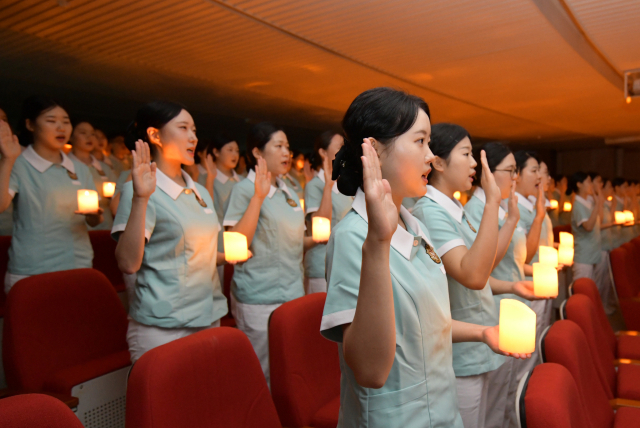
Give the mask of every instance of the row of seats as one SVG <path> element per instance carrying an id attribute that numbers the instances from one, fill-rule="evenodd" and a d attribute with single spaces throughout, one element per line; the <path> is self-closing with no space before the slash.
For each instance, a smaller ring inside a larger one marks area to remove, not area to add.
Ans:
<path id="1" fill-rule="evenodd" d="M 142 357 L 132 369 L 126 340 L 127 316 L 112 285 L 104 274 L 94 269 L 80 269 L 33 276 L 18 282 L 9 294 L 6 306 L 3 355 L 8 385 L 13 394 L 29 392 L 49 394 L 71 404 L 76 397 L 76 414 L 87 427 L 99 412 L 105 426 L 124 426 L 126 408 L 127 427 L 203 426 L 202 421 L 208 421 L 206 426 L 234 427 L 271 426 L 267 421 L 273 416 L 273 421 L 291 427 L 335 428 L 338 419 L 340 374 L 337 345 L 322 338 L 319 329 L 326 293 L 316 293 L 284 304 L 272 314 L 269 327 L 272 389 L 271 396 L 254 351 L 245 335 L 237 329 L 222 327 L 208 330 L 151 350 Z"/>
<path id="2" fill-rule="evenodd" d="M 638 332 L 630 331 L 614 333 L 608 321 L 595 284 L 591 280 L 583 278 L 575 281 L 572 288 L 573 294 L 562 308 L 563 319 L 553 324 L 541 337 L 541 353 L 544 363 L 536 367 L 529 376 L 524 377 L 519 388 L 518 405 L 522 428 L 570 428 L 574 427 L 611 428 L 636 427 L 640 425 L 640 337 Z"/>
<path id="3" fill-rule="evenodd" d="M 613 250 L 610 255 L 611 266 L 621 311 L 627 328 L 631 330 L 640 330 L 640 237 L 638 237 Z"/>

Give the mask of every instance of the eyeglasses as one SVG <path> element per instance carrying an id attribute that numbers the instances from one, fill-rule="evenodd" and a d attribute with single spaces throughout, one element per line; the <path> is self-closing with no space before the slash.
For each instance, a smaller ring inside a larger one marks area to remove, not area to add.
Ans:
<path id="1" fill-rule="evenodd" d="M 498 169 L 494 170 L 494 172 L 499 171 L 505 172 L 509 172 L 511 177 L 513 178 L 517 177 L 518 173 L 517 168 L 513 168 L 509 169 Z"/>

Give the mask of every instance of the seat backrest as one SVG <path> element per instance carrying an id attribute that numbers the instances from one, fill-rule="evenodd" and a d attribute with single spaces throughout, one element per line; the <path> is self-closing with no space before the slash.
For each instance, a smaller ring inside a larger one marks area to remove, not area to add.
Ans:
<path id="1" fill-rule="evenodd" d="M 561 365 L 552 363 L 545 363 L 535 367 L 524 391 L 521 393 L 524 397 L 524 410 L 527 428 L 591 428 L 591 423 L 587 417 L 584 404 L 575 382 L 569 371 Z"/>
<path id="2" fill-rule="evenodd" d="M 10 388 L 40 391 L 48 377 L 60 371 L 95 359 L 128 349 L 126 340 L 127 316 L 119 299 L 111 284 L 103 274 L 93 269 L 78 269 L 31 276 L 16 283 L 8 296 L 4 323 L 3 356 L 7 382 Z"/>
<path id="3" fill-rule="evenodd" d="M 272 313 L 269 325 L 269 340 L 271 392 L 283 426 L 299 427 L 310 425 L 315 414 L 323 405 L 340 395 L 340 370 L 337 344 L 321 337 L 320 328 L 326 293 L 313 293 L 283 304 Z"/>
<path id="4" fill-rule="evenodd" d="M 4 292 L 4 280 L 7 269 L 8 263 L 8 251 L 11 244 L 11 236 L 0 236 L 0 302 L 0 318 L 4 317 L 4 313 L 6 301 L 6 296 Z"/>
<path id="5" fill-rule="evenodd" d="M 569 320 L 562 320 L 556 322 L 552 325 L 544 339 L 544 345 L 545 361 L 562 365 L 570 372 L 583 399 L 587 413 L 587 419 L 592 422 L 594 427 L 611 427 L 613 423 L 613 411 L 610 405 L 608 396 L 601 384 L 595 364 L 592 357 L 584 334 L 577 324 Z"/>
<path id="6" fill-rule="evenodd" d="M 89 236 L 94 253 L 93 264 L 93 268 L 103 273 L 114 286 L 118 287 L 118 291 L 124 291 L 124 281 L 122 273 L 119 268 L 115 255 L 115 250 L 118 243 L 112 238 L 109 230 L 100 230 L 98 231 L 89 231 Z"/>
<path id="7" fill-rule="evenodd" d="M 133 367 L 128 380 L 126 426 L 130 428 L 160 428 L 179 427 L 202 428 L 246 428 L 253 427 L 276 428 L 280 425 L 259 361 L 246 335 L 235 328 L 219 327 L 205 330 L 152 349 L 144 354 Z"/>
<path id="8" fill-rule="evenodd" d="M 622 299 L 636 296 L 638 294 L 634 292 L 636 288 L 633 282 L 633 276 L 629 275 L 631 267 L 627 265 L 631 262 L 627 247 L 621 246 L 611 251 L 610 256 L 610 261 L 616 289 L 618 296 Z"/>
<path id="9" fill-rule="evenodd" d="M 82 424 L 78 418 L 64 403 L 57 399 L 50 396 L 39 394 L 25 394 L 6 398 L 0 400 L 0 420 L 3 428 L 83 428 Z"/>
<path id="10" fill-rule="evenodd" d="M 591 301 L 596 312 L 598 325 L 599 324 L 605 333 L 606 339 L 606 343 L 611 352 L 615 355 L 617 351 L 617 339 L 606 314 L 599 292 L 595 283 L 591 278 L 579 278 L 573 282 L 573 293 L 587 296 Z"/>
<path id="11" fill-rule="evenodd" d="M 567 302 L 565 310 L 567 319 L 576 323 L 585 335 L 593 361 L 595 362 L 602 385 L 607 389 L 608 393 L 609 399 L 613 399 L 616 389 L 616 371 L 613 362 L 615 358 L 615 353 L 608 347 L 603 345 L 607 343 L 606 334 L 603 329 L 599 324 L 597 316 L 590 299 L 586 296 L 578 294 L 574 294 Z"/>

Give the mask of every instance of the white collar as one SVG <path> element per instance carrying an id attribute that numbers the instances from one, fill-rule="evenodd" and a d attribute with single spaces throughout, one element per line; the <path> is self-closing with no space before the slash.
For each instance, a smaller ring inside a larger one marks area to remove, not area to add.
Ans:
<path id="1" fill-rule="evenodd" d="M 207 173 L 207 169 L 202 166 L 202 165 L 198 163 L 197 166 L 197 168 L 200 174 L 205 174 Z"/>
<path id="2" fill-rule="evenodd" d="M 230 177 L 223 173 L 218 169 L 216 168 L 217 169 L 216 180 L 218 180 L 221 184 L 225 184 L 229 179 Z M 238 174 L 232 168 L 232 176 L 237 183 L 239 181 Z M 254 173 L 254 180 L 255 178 L 255 171 Z"/>
<path id="3" fill-rule="evenodd" d="M 426 197 L 432 200 L 444 208 L 457 222 L 461 224 L 464 211 L 462 205 L 459 201 L 452 199 L 448 197 L 443 193 L 434 187 L 428 184 L 427 189 Z"/>
<path id="4" fill-rule="evenodd" d="M 408 260 L 410 259 L 414 241 L 414 236 L 399 225 L 398 226 L 392 237 L 391 246 Z M 400 215 L 405 224 L 420 236 L 434 249 L 433 245 L 421 228 L 416 218 L 402 205 L 400 208 Z M 366 208 L 365 193 L 358 187 L 352 207 L 368 224 L 368 218 Z"/>
<path id="5" fill-rule="evenodd" d="M 575 199 L 575 201 L 580 202 L 582 205 L 591 210 L 593 206 L 593 202 L 591 200 L 582 198 L 582 197 L 576 194 Z"/>
<path id="6" fill-rule="evenodd" d="M 293 199 L 293 198 L 285 182 L 280 178 L 276 176 L 276 183 L 278 187 L 271 185 L 269 194 L 267 195 L 271 199 L 278 189 L 279 189 L 286 193 L 289 197 L 289 198 Z M 250 170 L 246 178 L 250 181 L 254 183 L 256 174 L 254 170 Z"/>
<path id="7" fill-rule="evenodd" d="M 522 205 L 525 208 L 529 211 L 532 212 L 534 211 L 534 206 L 529 199 L 528 199 L 518 192 L 514 193 L 518 196 L 518 204 Z"/>
<path id="8" fill-rule="evenodd" d="M 94 167 L 97 171 L 103 172 L 103 169 L 99 161 L 92 155 L 90 155 L 91 160 L 91 164 L 90 165 Z M 68 156 L 73 159 L 77 160 L 78 162 L 85 163 L 77 157 L 73 152 L 70 152 Z"/>
<path id="9" fill-rule="evenodd" d="M 480 200 L 486 205 L 486 195 L 484 191 L 481 187 L 477 187 L 475 191 L 474 192 L 474 196 Z M 505 208 L 504 210 L 502 206 L 499 206 L 499 219 L 502 220 L 505 218 L 506 214 Z"/>
<path id="10" fill-rule="evenodd" d="M 27 161 L 37 170 L 41 173 L 45 172 L 47 169 L 53 165 L 53 163 L 43 158 L 34 150 L 32 145 L 29 145 L 22 154 Z M 60 165 L 73 174 L 75 173 L 75 167 L 72 160 L 65 154 L 61 150 L 62 160 Z"/>
<path id="11" fill-rule="evenodd" d="M 535 205 L 537 201 L 537 197 L 533 195 L 532 195 L 528 197 L 528 200 L 534 205 Z M 549 200 L 545 198 L 545 208 L 550 208 L 551 206 L 551 204 Z"/>
<path id="12" fill-rule="evenodd" d="M 156 177 L 157 187 L 163 191 L 175 201 L 185 189 L 166 175 L 157 167 L 156 173 Z M 186 188 L 193 190 L 193 191 L 199 199 L 202 199 L 196 187 L 194 182 L 190 176 L 183 170 L 181 170 L 183 179 L 184 179 L 186 184 Z"/>
<path id="13" fill-rule="evenodd" d="M 324 183 L 325 183 L 324 170 L 321 168 L 317 173 L 317 177 Z M 332 192 L 338 194 L 340 193 L 337 187 L 337 181 L 334 181 L 332 188 Z"/>

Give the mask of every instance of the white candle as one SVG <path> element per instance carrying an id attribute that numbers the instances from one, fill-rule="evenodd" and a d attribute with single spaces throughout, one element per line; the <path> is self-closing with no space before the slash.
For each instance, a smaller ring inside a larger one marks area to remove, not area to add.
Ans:
<path id="1" fill-rule="evenodd" d="M 559 263 L 563 264 L 564 265 L 572 265 L 573 261 L 574 253 L 574 248 L 567 245 L 560 244 L 558 251 L 558 255 Z"/>
<path id="2" fill-rule="evenodd" d="M 236 232 L 223 232 L 223 236 L 225 259 L 226 261 L 231 263 L 236 262 L 242 262 L 248 260 L 248 248 L 246 235 Z"/>
<path id="3" fill-rule="evenodd" d="M 84 214 L 97 213 L 99 209 L 99 200 L 97 191 L 84 189 L 77 190 L 78 207 L 78 211 Z"/>
<path id="4" fill-rule="evenodd" d="M 534 295 L 538 297 L 557 297 L 558 293 L 558 273 L 554 266 L 547 265 L 542 263 L 533 263 L 533 271 Z"/>
<path id="5" fill-rule="evenodd" d="M 454 193 L 454 197 L 456 200 L 460 200 L 461 198 L 461 192 L 459 191 L 455 191 Z"/>
<path id="6" fill-rule="evenodd" d="M 558 252 L 555 248 L 546 246 L 539 246 L 539 262 L 548 265 L 553 266 L 555 269 L 558 265 Z"/>
<path id="7" fill-rule="evenodd" d="M 618 224 L 624 224 L 626 221 L 626 214 L 623 212 L 619 211 L 615 211 L 615 223 Z"/>
<path id="8" fill-rule="evenodd" d="M 557 209 L 559 205 L 558 201 L 554 199 L 550 200 L 550 207 L 553 209 Z"/>
<path id="9" fill-rule="evenodd" d="M 315 216 L 317 217 L 313 217 L 312 224 L 312 237 L 315 242 L 324 242 L 328 241 L 331 231 L 331 221 L 328 219 L 323 217 L 319 217 Z"/>
<path id="10" fill-rule="evenodd" d="M 573 248 L 574 244 L 574 238 L 572 234 L 567 232 L 560 232 L 559 235 L 560 245 L 564 245 Z"/>
<path id="11" fill-rule="evenodd" d="M 108 198 L 112 197 L 115 191 L 115 183 L 113 182 L 104 182 L 103 185 L 103 193 L 104 197 Z"/>
<path id="12" fill-rule="evenodd" d="M 505 352 L 523 354 L 533 353 L 535 350 L 536 328 L 536 313 L 525 304 L 519 301 L 512 299 L 502 299 L 500 303 L 499 326 L 499 349 Z"/>
<path id="13" fill-rule="evenodd" d="M 565 212 L 570 212 L 572 210 L 572 206 L 571 202 L 565 202 L 563 208 Z"/>

